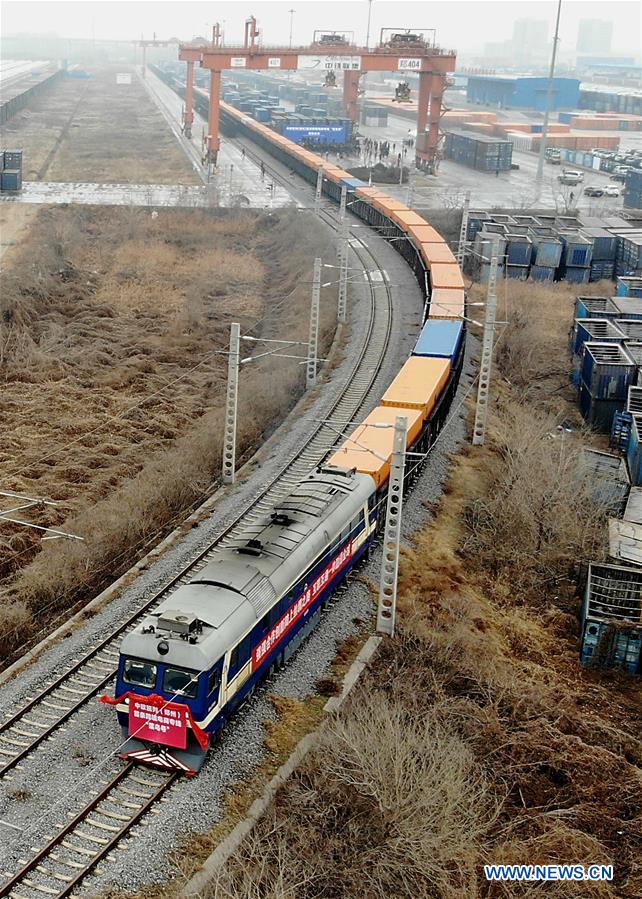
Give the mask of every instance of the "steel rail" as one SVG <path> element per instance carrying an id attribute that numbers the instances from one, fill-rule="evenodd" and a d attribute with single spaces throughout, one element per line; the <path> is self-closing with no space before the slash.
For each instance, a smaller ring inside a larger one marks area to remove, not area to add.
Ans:
<path id="1" fill-rule="evenodd" d="M 80 883 L 131 829 L 179 776 L 179 772 L 153 772 L 159 779 L 150 781 L 140 775 L 138 766 L 131 763 L 125 766 L 52 838 L 7 881 L 0 886 L 0 897 L 21 897 L 27 899 L 22 892 L 14 892 L 18 887 L 60 899 L 71 895 Z M 38 878 L 45 878 L 45 883 L 39 882 Z M 71 844 L 67 838 L 74 838 Z M 45 862 L 49 867 L 42 867 Z"/>
<path id="2" fill-rule="evenodd" d="M 106 637 L 0 725 L 0 779 L 12 770 L 66 722 L 77 711 L 111 681 L 117 670 L 118 648 L 116 642 L 134 627 L 140 619 L 207 563 L 215 552 L 227 545 L 250 524 L 262 515 L 320 462 L 338 439 L 336 430 L 322 422 L 258 496 L 251 501 L 224 530 L 146 602 Z M 383 362 L 392 327 L 392 291 L 386 279 L 374 282 L 367 257 L 371 259 L 377 271 L 382 271 L 373 252 L 361 238 L 353 238 L 352 248 L 364 266 L 370 290 L 370 316 L 362 348 L 342 391 L 325 416 L 351 420 L 367 400 Z M 338 229 L 338 221 L 326 211 L 322 213 L 333 228 Z M 386 298 L 385 305 L 377 301 L 382 287 Z M 35 718 L 26 718 L 33 711 Z"/>

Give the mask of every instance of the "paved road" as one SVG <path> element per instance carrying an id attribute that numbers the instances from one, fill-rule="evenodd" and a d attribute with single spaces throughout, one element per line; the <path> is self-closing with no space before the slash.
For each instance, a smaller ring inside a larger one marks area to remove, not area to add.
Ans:
<path id="1" fill-rule="evenodd" d="M 561 187 L 556 179 L 561 168 L 545 164 L 542 191 L 538 201 L 535 183 L 537 157 L 534 153 L 514 151 L 512 160 L 521 168 L 497 175 L 483 173 L 449 160 L 442 160 L 437 177 L 418 173 L 414 176 L 413 205 L 418 207 L 441 208 L 459 205 L 466 191 L 471 192 L 471 206 L 479 207 L 531 208 L 535 206 L 566 211 L 570 208 L 579 209 L 595 216 L 617 214 L 622 205 L 622 198 L 584 198 L 583 189 L 587 184 L 602 185 L 613 182 L 607 174 L 588 171 L 580 188 Z M 395 144 L 398 153 L 402 139 L 416 134 L 412 121 L 389 114 L 386 128 L 359 125 L 360 133 L 379 141 L 385 140 Z M 407 201 L 409 188 L 387 185 L 385 191 Z M 344 159 L 340 161 L 345 167 L 357 164 L 357 159 Z"/>

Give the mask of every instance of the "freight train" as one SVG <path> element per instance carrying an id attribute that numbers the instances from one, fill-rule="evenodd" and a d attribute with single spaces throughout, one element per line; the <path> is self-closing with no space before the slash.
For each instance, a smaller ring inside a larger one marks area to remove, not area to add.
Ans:
<path id="1" fill-rule="evenodd" d="M 407 450 L 425 455 L 438 435 L 450 407 L 462 366 L 465 338 L 465 296 L 462 275 L 449 248 L 437 232 L 407 206 L 360 181 L 225 104 L 222 113 L 224 126 L 252 139 L 314 185 L 323 166 L 323 191 L 337 201 L 345 185 L 353 213 L 390 240 L 414 271 L 426 301 L 425 321 L 414 351 L 390 385 L 377 408 L 317 468 L 272 509 L 152 612 L 122 640 L 115 696 L 104 700 L 115 705 L 125 740 L 120 753 L 123 758 L 192 775 L 201 768 L 209 744 L 237 708 L 269 673 L 282 667 L 319 620 L 322 608 L 335 587 L 368 552 L 384 522 L 395 418 L 407 417 Z M 407 466 L 408 484 L 416 472 L 416 464 Z"/>

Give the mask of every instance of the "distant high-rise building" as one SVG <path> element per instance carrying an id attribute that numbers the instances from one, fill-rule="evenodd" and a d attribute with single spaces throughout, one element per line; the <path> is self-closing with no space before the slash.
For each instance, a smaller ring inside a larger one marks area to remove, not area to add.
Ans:
<path id="1" fill-rule="evenodd" d="M 519 19 L 514 22 L 512 41 L 512 49 L 515 66 L 525 66 L 540 61 L 547 56 L 548 35 L 548 25 L 546 21 L 527 19 Z"/>
<path id="2" fill-rule="evenodd" d="M 612 21 L 589 19 L 579 21 L 577 44 L 576 46 L 578 53 L 595 55 L 598 54 L 604 54 L 608 55 L 611 51 L 611 46 L 613 27 Z"/>

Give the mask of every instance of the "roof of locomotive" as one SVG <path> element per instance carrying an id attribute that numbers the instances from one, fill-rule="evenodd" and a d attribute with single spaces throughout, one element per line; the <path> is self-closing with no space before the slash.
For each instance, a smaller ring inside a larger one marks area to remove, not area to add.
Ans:
<path id="1" fill-rule="evenodd" d="M 320 469 L 302 481 L 269 512 L 256 521 L 194 576 L 188 584 L 178 589 L 149 615 L 121 643 L 121 653 L 197 670 L 205 670 L 221 657 L 226 650 L 234 646 L 290 587 L 364 505 L 375 488 L 372 479 L 366 475 L 339 469 Z M 158 627 L 163 611 L 197 616 L 202 630 L 194 635 L 195 643 Z M 161 638 L 169 644 L 169 652 L 160 657 L 156 647 Z M 151 625 L 155 631 L 144 633 Z"/>

